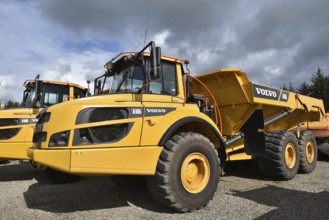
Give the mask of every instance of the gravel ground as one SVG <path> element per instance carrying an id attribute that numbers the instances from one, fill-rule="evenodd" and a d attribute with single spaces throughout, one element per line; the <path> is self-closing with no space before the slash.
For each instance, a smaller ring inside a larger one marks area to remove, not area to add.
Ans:
<path id="1" fill-rule="evenodd" d="M 190 213 L 181 214 L 172 212 L 153 200 L 146 189 L 134 190 L 121 189 L 112 183 L 108 177 L 97 177 L 83 178 L 80 182 L 58 185 L 48 182 L 42 173 L 35 169 L 27 162 L 12 161 L 10 164 L 0 164 L 0 220 L 13 219 L 124 219 L 236 219 L 329 219 L 329 158 L 319 161 L 315 170 L 310 174 L 298 174 L 292 181 L 274 181 L 261 175 L 253 161 L 229 162 L 225 171 L 229 174 L 222 178 L 214 198 L 206 208 Z"/>

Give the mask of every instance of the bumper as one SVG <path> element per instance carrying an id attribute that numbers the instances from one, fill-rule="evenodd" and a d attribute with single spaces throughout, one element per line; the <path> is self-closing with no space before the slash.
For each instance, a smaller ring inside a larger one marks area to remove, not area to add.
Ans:
<path id="1" fill-rule="evenodd" d="M 146 147 L 134 147 L 112 148 L 86 149 L 43 149 L 27 148 L 27 156 L 33 161 L 42 165 L 64 172 L 83 175 L 109 175 L 113 174 L 140 175 L 154 175 L 159 157 L 163 147 L 155 146 L 150 146 Z"/>
<path id="2" fill-rule="evenodd" d="M 32 146 L 32 143 L 30 142 L 19 142 L 17 143 L 0 143 L 0 159 L 19 160 L 25 160 L 29 159 L 26 153 L 26 149 L 28 149 L 28 147 Z"/>

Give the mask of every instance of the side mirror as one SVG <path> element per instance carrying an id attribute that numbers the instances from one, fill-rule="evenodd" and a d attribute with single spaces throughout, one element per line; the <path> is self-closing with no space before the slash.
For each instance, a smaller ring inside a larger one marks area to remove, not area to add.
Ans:
<path id="1" fill-rule="evenodd" d="M 91 81 L 89 80 L 87 80 L 87 83 L 88 87 L 89 88 L 85 89 L 86 93 L 86 97 L 90 96 L 91 95 L 90 92 L 90 85 Z"/>
<path id="2" fill-rule="evenodd" d="M 96 79 L 95 78 L 94 85 L 94 95 L 95 95 L 99 94 L 100 90 L 100 80 Z"/>
<path id="3" fill-rule="evenodd" d="M 34 98 L 33 102 L 38 104 L 41 101 L 42 97 L 40 94 L 41 90 L 42 85 L 41 87 L 42 82 L 40 81 L 39 80 L 40 75 L 38 74 L 35 79 L 35 94 L 36 94 Z M 40 103 L 39 106 L 37 105 L 36 107 L 40 107 Z"/>
<path id="4" fill-rule="evenodd" d="M 155 47 L 154 41 L 153 43 L 152 41 L 151 48 L 151 52 L 150 56 L 151 60 L 151 65 L 150 76 L 151 80 L 155 80 L 159 78 L 160 78 L 161 74 L 161 48 L 159 47 Z"/>
<path id="5" fill-rule="evenodd" d="M 42 82 L 38 80 L 37 82 L 36 80 L 36 95 L 37 93 L 36 97 L 36 101 L 41 101 L 42 97 L 42 93 L 41 95 L 42 91 Z"/>
<path id="6" fill-rule="evenodd" d="M 28 96 L 28 92 L 27 89 L 26 89 L 23 94 L 23 105 L 24 105 L 26 101 Z"/>

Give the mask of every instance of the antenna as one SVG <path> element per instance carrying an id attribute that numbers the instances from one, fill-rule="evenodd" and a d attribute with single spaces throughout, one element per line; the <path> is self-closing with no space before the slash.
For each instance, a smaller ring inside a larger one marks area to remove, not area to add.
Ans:
<path id="1" fill-rule="evenodd" d="M 147 27 L 145 31 L 144 42 L 144 48 L 145 46 L 147 34 Z"/>

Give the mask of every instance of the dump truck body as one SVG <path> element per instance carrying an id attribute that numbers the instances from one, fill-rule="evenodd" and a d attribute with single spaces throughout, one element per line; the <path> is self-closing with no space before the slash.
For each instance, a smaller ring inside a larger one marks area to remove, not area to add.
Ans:
<path id="1" fill-rule="evenodd" d="M 20 159 L 29 159 L 26 154 L 26 149 L 32 145 L 32 141 L 36 120 L 37 122 L 36 116 L 41 112 L 44 107 L 48 107 L 57 103 L 58 103 L 86 96 L 86 89 L 76 84 L 72 83 L 60 82 L 45 80 L 28 80 L 24 84 L 25 89 L 23 100 L 23 107 L 0 110 L 0 159 L 7 159 L 11 160 Z M 36 92 L 36 81 L 39 87 L 39 92 Z M 39 94 L 39 100 L 32 100 Z"/>
<path id="2" fill-rule="evenodd" d="M 239 69 L 222 69 L 213 72 L 202 74 L 197 76 L 212 92 L 220 108 L 223 122 L 223 129 L 222 133 L 229 139 L 244 129 L 243 133 L 248 132 L 248 127 L 243 128 L 248 120 L 252 120 L 251 126 L 255 126 L 258 124 L 260 132 L 266 132 L 278 130 L 289 130 L 294 129 L 299 125 L 306 122 L 317 121 L 321 120 L 325 112 L 322 100 L 271 87 L 253 83 L 247 78 L 246 74 Z M 227 146 L 228 160 L 232 160 L 251 159 L 253 154 L 251 151 L 249 155 L 245 153 L 245 141 L 241 140 Z M 200 87 L 191 87 L 195 93 L 209 94 Z M 255 140 L 251 140 L 250 147 L 252 151 Z M 251 117 L 257 112 L 261 112 L 259 117 Z M 273 121 L 274 117 L 282 115 L 284 116 Z M 257 139 L 265 137 L 258 136 Z"/>

